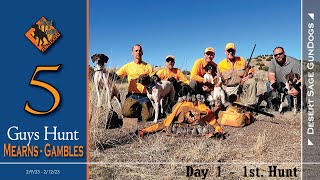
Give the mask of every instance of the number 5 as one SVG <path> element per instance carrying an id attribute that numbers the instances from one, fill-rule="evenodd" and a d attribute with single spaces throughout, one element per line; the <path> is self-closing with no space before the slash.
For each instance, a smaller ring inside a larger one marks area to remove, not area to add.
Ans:
<path id="1" fill-rule="evenodd" d="M 29 84 L 32 85 L 41 87 L 47 90 L 52 94 L 54 98 L 54 102 L 51 108 L 47 111 L 38 111 L 33 109 L 29 106 L 29 102 L 27 101 L 25 105 L 24 110 L 32 114 L 38 115 L 42 115 L 47 114 L 55 110 L 58 106 L 60 102 L 60 95 L 56 88 L 49 84 L 42 81 L 36 80 L 34 79 L 37 73 L 41 71 L 57 71 L 61 65 L 60 63 L 59 65 L 53 66 L 37 66 L 34 72 Z"/>

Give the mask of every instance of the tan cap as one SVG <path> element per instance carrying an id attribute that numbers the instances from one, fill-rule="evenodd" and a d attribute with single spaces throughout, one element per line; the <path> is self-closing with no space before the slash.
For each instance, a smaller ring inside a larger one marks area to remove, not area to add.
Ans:
<path id="1" fill-rule="evenodd" d="M 210 47 L 208 47 L 205 49 L 205 53 L 210 52 L 216 53 L 215 52 L 214 48 Z"/>
<path id="2" fill-rule="evenodd" d="M 228 43 L 225 48 L 226 52 L 229 48 L 230 49 L 236 50 L 236 47 L 234 43 Z"/>

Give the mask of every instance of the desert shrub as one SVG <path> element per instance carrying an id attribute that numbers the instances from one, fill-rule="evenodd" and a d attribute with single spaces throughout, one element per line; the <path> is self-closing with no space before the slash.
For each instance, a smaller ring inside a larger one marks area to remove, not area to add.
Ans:
<path id="1" fill-rule="evenodd" d="M 89 66 L 89 79 L 92 80 L 93 80 L 94 71 L 93 67 Z"/>
<path id="2" fill-rule="evenodd" d="M 261 70 L 268 71 L 269 67 L 264 65 L 265 64 L 261 64 L 258 69 Z"/>
<path id="3" fill-rule="evenodd" d="M 185 75 L 190 75 L 190 71 L 184 70 L 181 72 Z"/>
<path id="4" fill-rule="evenodd" d="M 260 62 L 263 60 L 259 58 L 255 61 Z"/>
<path id="5" fill-rule="evenodd" d="M 267 61 L 271 61 L 272 59 L 272 57 L 269 57 L 265 60 Z"/>
<path id="6" fill-rule="evenodd" d="M 261 155 L 268 152 L 268 148 L 270 145 L 268 141 L 267 134 L 266 136 L 266 131 L 263 132 L 258 134 L 256 143 L 254 144 L 253 151 L 255 155 Z"/>

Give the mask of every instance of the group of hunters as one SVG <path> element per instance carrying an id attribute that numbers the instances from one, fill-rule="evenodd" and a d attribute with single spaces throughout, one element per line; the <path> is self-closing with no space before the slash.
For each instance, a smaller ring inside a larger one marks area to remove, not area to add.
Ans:
<path id="1" fill-rule="evenodd" d="M 236 55 L 236 47 L 234 43 L 228 43 L 225 47 L 225 53 L 226 57 L 221 62 L 217 64 L 213 62 L 215 55 L 215 50 L 211 47 L 205 48 L 203 57 L 195 61 L 190 74 L 190 80 L 187 79 L 180 69 L 174 67 L 175 62 L 176 60 L 174 56 L 168 55 L 165 59 L 165 67 L 159 71 L 155 72 L 154 68 L 149 64 L 142 60 L 143 50 L 141 45 L 137 44 L 132 47 L 132 51 L 133 61 L 126 64 L 119 69 L 116 73 L 118 76 L 123 77 L 127 76 L 128 82 L 129 82 L 128 93 L 123 104 L 122 111 L 124 117 L 133 118 L 140 118 L 143 120 L 148 120 L 152 118 L 154 111 L 149 99 L 146 97 L 146 88 L 141 84 L 135 81 L 140 75 L 147 74 L 152 75 L 155 73 L 159 76 L 161 80 L 167 80 L 173 76 L 178 81 L 189 85 L 197 94 L 201 94 L 212 91 L 212 88 L 207 86 L 204 78 L 203 78 L 206 73 L 204 67 L 209 63 L 213 65 L 213 77 L 218 76 L 222 78 L 223 82 L 222 87 L 226 94 L 227 99 L 232 94 L 237 94 L 240 99 L 241 104 L 249 105 L 253 105 L 257 103 L 257 83 L 253 77 L 253 68 L 249 69 L 249 73 L 245 73 L 247 67 L 247 63 L 244 58 Z M 299 62 L 287 56 L 283 47 L 276 47 L 273 51 L 274 59 L 271 60 L 268 72 L 267 92 L 273 90 L 272 84 L 276 82 L 281 82 L 286 83 L 285 76 L 291 72 L 301 75 L 301 68 Z M 291 96 L 297 96 L 299 92 L 293 88 L 287 93 Z M 240 87 L 242 89 L 241 93 L 237 93 Z"/>

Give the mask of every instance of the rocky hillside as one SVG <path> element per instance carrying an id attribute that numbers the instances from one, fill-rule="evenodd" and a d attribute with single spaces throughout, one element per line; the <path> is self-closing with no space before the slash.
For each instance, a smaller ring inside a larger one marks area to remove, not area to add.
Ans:
<path id="1" fill-rule="evenodd" d="M 254 67 L 255 75 L 254 73 L 254 78 L 257 82 L 258 95 L 259 94 L 264 93 L 266 89 L 265 84 L 267 80 L 267 76 L 268 70 L 270 63 L 273 58 L 273 55 L 260 55 L 251 59 L 250 65 Z M 316 72 L 320 72 L 320 62 L 314 62 L 315 65 L 314 70 Z M 89 69 L 89 74 L 90 80 L 92 80 L 94 71 L 93 72 L 93 67 L 90 66 Z M 115 68 L 108 69 L 111 74 L 111 76 L 113 76 L 116 70 Z M 126 78 L 122 78 L 124 79 L 117 79 L 118 83 L 126 82 L 127 81 Z M 187 76 L 185 77 L 189 78 L 190 72 L 185 70 L 182 72 Z M 162 68 L 164 68 L 160 66 L 155 66 L 155 69 L 158 70 Z M 307 62 L 305 61 L 303 63 L 305 66 Z M 299 60 L 295 59 L 298 61 L 301 61 Z"/>
<path id="2" fill-rule="evenodd" d="M 254 66 L 255 74 L 256 72 L 255 78 L 257 78 L 257 80 L 267 80 L 267 76 L 266 72 L 268 72 L 268 68 L 272 59 L 273 59 L 273 55 L 260 55 L 252 59 L 250 65 L 253 66 Z M 320 72 L 320 62 L 318 61 L 314 61 L 315 66 L 314 67 L 314 72 Z M 305 67 L 307 63 L 307 61 L 304 61 L 303 63 L 304 69 L 305 71 Z M 302 61 L 295 58 L 293 59 L 296 59 L 298 61 Z"/>

